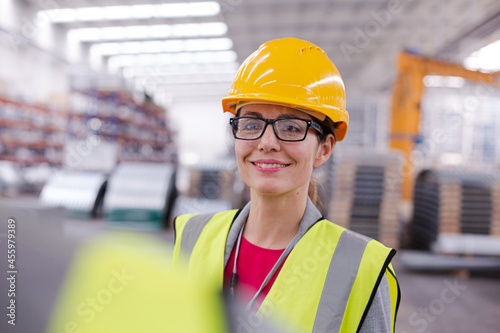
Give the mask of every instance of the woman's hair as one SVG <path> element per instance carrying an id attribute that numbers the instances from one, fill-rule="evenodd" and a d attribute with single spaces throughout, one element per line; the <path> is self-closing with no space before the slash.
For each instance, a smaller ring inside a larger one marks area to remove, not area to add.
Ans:
<path id="1" fill-rule="evenodd" d="M 322 121 L 321 121 L 313 117 L 316 122 L 320 125 L 323 131 L 323 134 L 317 132 L 317 135 L 320 143 L 324 143 L 325 142 L 328 135 L 328 134 L 332 134 L 334 136 L 335 142 L 337 141 L 335 132 L 336 124 L 328 117 L 324 117 L 326 118 Z"/>
<path id="2" fill-rule="evenodd" d="M 316 180 L 312 176 L 309 184 L 308 195 L 311 201 L 319 210 L 323 210 L 323 203 L 319 195 L 318 194 L 318 186 Z"/>
<path id="3" fill-rule="evenodd" d="M 335 131 L 336 125 L 329 117 L 325 117 L 324 121 L 314 118 L 314 119 L 321 127 L 324 133 L 322 134 L 316 131 L 318 139 L 320 143 L 324 143 L 329 133 L 334 136 L 335 143 L 337 141 Z M 309 185 L 308 194 L 309 198 L 316 207 L 321 208 L 322 204 L 318 194 L 318 187 L 314 178 L 315 177 L 311 177 Z"/>
<path id="4" fill-rule="evenodd" d="M 312 202 L 316 205 L 318 200 L 318 194 L 316 182 L 313 177 L 311 177 L 309 185 L 308 194 L 309 197 Z"/>

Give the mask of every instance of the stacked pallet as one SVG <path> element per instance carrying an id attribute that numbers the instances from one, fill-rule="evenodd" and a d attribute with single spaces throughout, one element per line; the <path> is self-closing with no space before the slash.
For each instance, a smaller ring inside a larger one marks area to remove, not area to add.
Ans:
<path id="1" fill-rule="evenodd" d="M 400 199 L 402 158 L 397 153 L 384 153 L 350 152 L 339 156 L 334 168 L 333 194 L 328 211 L 328 219 L 344 227 L 380 241 L 389 247 L 399 247 L 399 225 L 398 210 Z"/>
<path id="2" fill-rule="evenodd" d="M 500 172 L 475 172 L 440 170 L 423 170 L 417 177 L 415 186 L 414 203 L 414 210 L 411 228 L 411 247 L 418 249 L 430 249 L 432 243 L 436 242 L 441 235 L 454 234 L 464 234 L 500 236 Z"/>

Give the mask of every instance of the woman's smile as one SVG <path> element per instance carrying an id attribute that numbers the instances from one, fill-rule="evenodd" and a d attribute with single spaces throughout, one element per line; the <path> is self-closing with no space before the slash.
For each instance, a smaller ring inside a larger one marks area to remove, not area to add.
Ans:
<path id="1" fill-rule="evenodd" d="M 291 164 L 284 163 L 280 161 L 276 160 L 262 159 L 250 162 L 255 166 L 258 171 L 269 173 L 277 172 L 289 166 Z"/>

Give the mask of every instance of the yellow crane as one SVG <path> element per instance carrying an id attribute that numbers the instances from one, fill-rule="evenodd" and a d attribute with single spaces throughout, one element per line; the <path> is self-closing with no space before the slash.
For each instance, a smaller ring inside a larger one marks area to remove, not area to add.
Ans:
<path id="1" fill-rule="evenodd" d="M 411 160 L 411 155 L 416 139 L 420 132 L 419 126 L 420 122 L 421 107 L 420 109 L 422 94 L 424 89 L 423 78 L 428 75 L 450 76 L 461 77 L 467 80 L 500 86 L 500 73 L 486 73 L 468 70 L 460 65 L 423 57 L 423 56 L 402 52 L 398 58 L 398 73 L 393 94 L 392 105 L 392 119 L 390 141 L 390 147 L 399 149 L 403 152 L 405 159 L 403 174 L 403 198 L 409 201 L 412 197 L 412 193 L 414 180 L 413 169 L 413 164 Z"/>

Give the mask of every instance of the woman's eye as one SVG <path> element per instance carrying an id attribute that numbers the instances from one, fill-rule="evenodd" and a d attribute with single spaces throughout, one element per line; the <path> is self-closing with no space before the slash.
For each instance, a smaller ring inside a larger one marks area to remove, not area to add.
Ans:
<path id="1" fill-rule="evenodd" d="M 288 122 L 283 122 L 280 127 L 280 130 L 289 133 L 299 133 L 304 131 L 303 126 L 301 126 L 301 124 L 291 121 L 286 121 Z"/>
<path id="2" fill-rule="evenodd" d="M 262 128 L 262 125 L 257 121 L 247 121 L 240 124 L 240 129 L 245 130 L 258 130 Z"/>
<path id="3" fill-rule="evenodd" d="M 283 129 L 288 132 L 296 132 L 300 131 L 300 128 L 296 127 L 298 126 L 289 125 Z"/>

